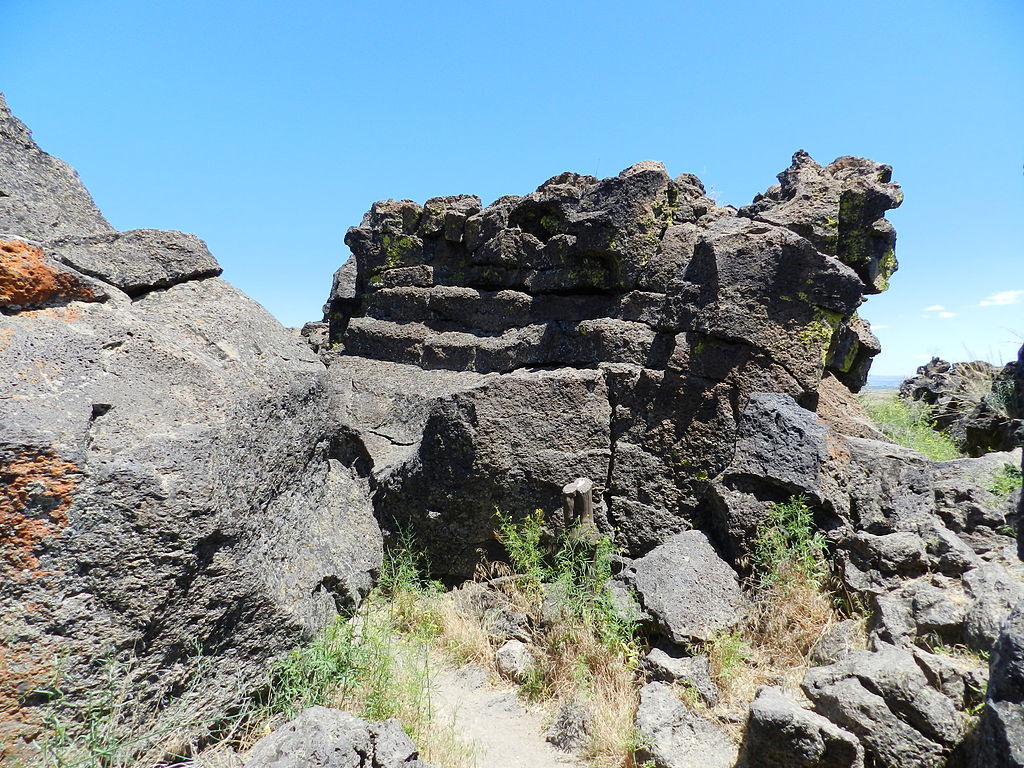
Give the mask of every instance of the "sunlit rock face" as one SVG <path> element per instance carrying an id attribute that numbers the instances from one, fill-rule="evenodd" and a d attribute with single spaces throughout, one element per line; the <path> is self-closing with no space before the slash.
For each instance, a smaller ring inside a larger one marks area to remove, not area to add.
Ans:
<path id="1" fill-rule="evenodd" d="M 673 533 L 708 522 L 710 484 L 732 460 L 740 416 L 752 392 L 781 393 L 814 410 L 823 375 L 859 390 L 879 345 L 856 311 L 866 295 L 884 289 L 895 267 L 893 230 L 883 215 L 903 199 L 889 167 L 849 156 L 824 167 L 799 151 L 776 185 L 740 211 L 709 200 L 699 179 L 687 173 L 672 179 L 660 163 L 642 162 L 607 180 L 564 172 L 528 195 L 502 197 L 486 208 L 472 195 L 376 203 L 345 239 L 355 256 L 338 272 L 325 312 L 333 347 L 328 359 L 332 378 L 342 395 L 339 418 L 363 436 L 380 488 L 376 501 L 381 522 L 414 523 L 434 546 L 437 568 L 464 574 L 489 546 L 494 508 L 554 508 L 560 486 L 580 474 L 596 482 L 599 522 L 633 554 L 647 551 Z M 421 415 L 410 430 L 409 409 Z"/>
<path id="2" fill-rule="evenodd" d="M 121 684 L 135 725 L 173 740 L 193 738 L 268 677 L 268 661 L 309 634 L 367 590 L 381 558 L 381 540 L 362 481 L 338 460 L 345 444 L 329 414 L 327 370 L 307 345 L 220 277 L 220 268 L 201 240 L 189 234 L 146 230 L 118 233 L 103 219 L 73 170 L 41 151 L 0 97 L 0 621 L 4 628 L 4 650 L 0 657 L 0 743 L 11 752 L 22 751 L 41 725 L 41 706 L 59 688 L 65 706 L 87 708 Z M 190 723 L 189 729 L 163 731 L 170 723 Z"/>

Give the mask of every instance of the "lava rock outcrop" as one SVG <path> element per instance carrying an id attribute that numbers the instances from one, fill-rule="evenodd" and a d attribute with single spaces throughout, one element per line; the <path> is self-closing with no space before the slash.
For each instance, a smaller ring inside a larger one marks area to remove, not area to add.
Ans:
<path id="1" fill-rule="evenodd" d="M 341 404 L 338 417 L 363 439 L 378 488 L 378 517 L 387 525 L 413 524 L 433 549 L 437 568 L 465 575 L 489 545 L 494 507 L 550 508 L 565 480 L 585 474 L 598 483 L 598 521 L 633 554 L 644 553 L 675 532 L 704 525 L 708 517 L 710 481 L 729 465 L 746 399 L 754 392 L 780 392 L 813 409 L 825 374 L 857 390 L 879 345 L 856 312 L 865 295 L 882 290 L 895 267 L 893 230 L 883 216 L 903 199 L 887 165 L 843 157 L 824 168 L 799 151 L 778 185 L 741 210 L 714 204 L 694 175 L 671 178 L 660 163 L 642 162 L 607 180 L 565 172 L 526 196 L 501 198 L 486 208 L 473 196 L 377 202 L 346 238 L 355 258 L 338 271 L 325 311 L 332 348 L 327 357 Z M 420 414 L 416 429 L 407 417 L 410 406 Z"/>
<path id="2" fill-rule="evenodd" d="M 269 659 L 294 645 L 368 590 L 381 559 L 381 540 L 363 481 L 338 460 L 349 453 L 329 411 L 327 371 L 311 349 L 254 302 L 218 277 L 221 269 L 200 240 L 192 235 L 146 230 L 118 233 L 104 220 L 73 170 L 40 150 L 0 97 L 0 602 L 5 648 L 0 657 L 0 741 L 11 750 L 33 736 L 42 717 L 40 708 L 58 688 L 69 708 L 88 708 L 115 685 L 132 704 L 129 721 L 155 734 L 170 723 L 193 723 L 183 738 L 191 738 L 267 679 Z"/>

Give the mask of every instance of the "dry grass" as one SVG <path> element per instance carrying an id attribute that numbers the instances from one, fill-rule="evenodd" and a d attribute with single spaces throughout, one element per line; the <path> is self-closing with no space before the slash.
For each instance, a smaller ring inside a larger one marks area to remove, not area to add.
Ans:
<path id="1" fill-rule="evenodd" d="M 754 593 L 752 611 L 735 631 L 718 635 L 701 650 L 708 655 L 713 677 L 720 690 L 719 702 L 712 709 L 705 706 L 694 689 L 677 690 L 677 694 L 684 703 L 715 721 L 737 741 L 741 739 L 745 722 L 744 711 L 760 687 L 766 685 L 779 686 L 797 701 L 805 701 L 800 684 L 810 664 L 809 655 L 816 642 L 842 618 L 830 595 L 822 591 L 818 583 L 796 570 L 772 585 Z"/>
<path id="2" fill-rule="evenodd" d="M 848 614 L 856 613 L 855 606 L 845 609 L 829 586 L 831 580 L 826 561 L 824 541 L 814 530 L 812 513 L 805 500 L 795 498 L 783 504 L 776 504 L 762 524 L 755 547 L 755 572 L 749 594 L 752 605 L 750 612 L 733 632 L 721 634 L 699 649 L 708 655 L 714 678 L 720 690 L 720 701 L 713 709 L 704 708 L 693 690 L 681 690 L 680 697 L 684 702 L 716 720 L 735 737 L 739 738 L 743 720 L 737 718 L 762 685 L 777 685 L 801 702 L 804 698 L 799 686 L 809 665 L 810 652 L 824 634 Z"/>

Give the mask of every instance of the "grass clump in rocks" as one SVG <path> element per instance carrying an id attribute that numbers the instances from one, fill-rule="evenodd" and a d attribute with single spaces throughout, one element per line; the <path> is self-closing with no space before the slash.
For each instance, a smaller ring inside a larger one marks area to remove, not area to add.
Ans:
<path id="1" fill-rule="evenodd" d="M 428 763 L 465 768 L 475 765 L 474 747 L 456 733 L 452 724 L 441 719 L 432 702 L 432 680 L 441 661 L 435 643 L 443 634 L 444 614 L 439 603 L 444 590 L 440 585 L 423 577 L 425 562 L 411 545 L 408 536 L 400 536 L 399 545 L 387 553 L 378 586 L 372 591 L 356 615 L 348 620 L 340 617 L 308 645 L 294 650 L 275 666 L 266 712 L 291 717 L 308 706 L 321 705 L 339 708 L 371 721 L 398 718 Z"/>
<path id="2" fill-rule="evenodd" d="M 881 397 L 864 397 L 862 402 L 868 414 L 885 436 L 900 445 L 918 451 L 934 461 L 946 461 L 963 457 L 949 435 L 934 428 L 928 405 L 919 401 L 907 401 L 894 393 Z"/>
<path id="3" fill-rule="evenodd" d="M 1022 486 L 1022 472 L 1020 468 L 1006 462 L 998 471 L 994 473 L 987 486 L 988 490 L 1001 501 L 1006 500 L 1011 494 Z"/>
<path id="4" fill-rule="evenodd" d="M 844 618 L 858 614 L 854 606 L 845 606 L 833 591 L 825 538 L 815 527 L 812 510 L 806 498 L 797 496 L 771 506 L 757 529 L 751 558 L 752 572 L 747 582 L 752 608 L 736 630 L 721 633 L 696 651 L 708 656 L 713 677 L 721 693 L 719 703 L 708 714 L 718 717 L 731 731 L 736 709 L 752 699 L 760 685 L 780 685 L 800 700 L 799 684 L 810 663 L 811 651 L 822 635 Z"/>
<path id="5" fill-rule="evenodd" d="M 612 575 L 614 547 L 610 539 L 583 528 L 546 535 L 542 511 L 537 511 L 518 521 L 499 512 L 497 536 L 508 552 L 510 577 L 500 581 L 500 589 L 517 608 L 530 617 L 534 631 L 530 646 L 533 663 L 522 689 L 527 698 L 550 705 L 552 710 L 560 706 L 575 705 L 584 709 L 589 741 L 582 753 L 600 765 L 624 765 L 631 759 L 635 716 L 640 680 L 638 670 L 642 649 L 635 622 L 622 616 L 616 609 L 606 586 Z"/>

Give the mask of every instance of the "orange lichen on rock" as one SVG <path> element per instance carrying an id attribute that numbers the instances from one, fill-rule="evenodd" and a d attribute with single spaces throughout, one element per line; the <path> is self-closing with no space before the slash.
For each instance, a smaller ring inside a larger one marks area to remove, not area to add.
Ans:
<path id="1" fill-rule="evenodd" d="M 72 502 L 80 471 L 76 465 L 61 460 L 50 451 L 35 451 L 23 450 L 6 460 L 0 459 L 0 575 L 20 580 L 47 575 L 40 568 L 38 555 L 45 539 L 58 536 L 68 523 L 67 512 Z"/>
<path id="2" fill-rule="evenodd" d="M 0 308 L 18 310 L 64 304 L 74 300 L 93 301 L 98 299 L 93 289 L 71 272 L 65 271 L 48 260 L 40 249 L 21 241 L 13 240 L 0 240 Z"/>

